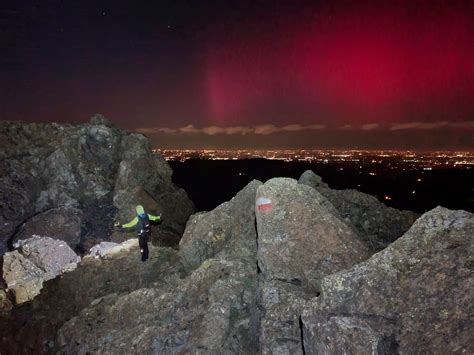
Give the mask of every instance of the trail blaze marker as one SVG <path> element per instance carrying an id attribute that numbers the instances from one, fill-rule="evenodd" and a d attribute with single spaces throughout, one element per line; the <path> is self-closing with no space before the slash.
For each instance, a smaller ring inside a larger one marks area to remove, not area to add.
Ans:
<path id="1" fill-rule="evenodd" d="M 266 211 L 272 209 L 273 205 L 272 206 L 272 202 L 269 198 L 263 197 L 259 197 L 256 202 L 257 210 L 260 211 Z"/>

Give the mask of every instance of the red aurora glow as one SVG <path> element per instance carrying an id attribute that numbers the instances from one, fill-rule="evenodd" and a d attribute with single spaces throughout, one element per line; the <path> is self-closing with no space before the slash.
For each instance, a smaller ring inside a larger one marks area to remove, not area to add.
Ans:
<path id="1" fill-rule="evenodd" d="M 207 89 L 210 108 L 214 120 L 229 123 L 241 122 L 249 112 L 264 113 L 267 107 L 278 105 L 311 113 L 316 122 L 321 114 L 346 121 L 395 121 L 412 120 L 420 116 L 425 120 L 435 119 L 468 120 L 474 111 L 474 23 L 471 12 L 456 8 L 412 11 L 388 9 L 365 10 L 316 10 L 301 23 L 286 24 L 254 36 L 249 33 L 242 37 L 215 44 L 209 49 L 207 57 Z"/>

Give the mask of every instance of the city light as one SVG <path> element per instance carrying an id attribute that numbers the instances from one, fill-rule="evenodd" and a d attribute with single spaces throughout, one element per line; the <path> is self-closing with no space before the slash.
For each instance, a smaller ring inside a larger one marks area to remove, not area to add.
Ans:
<path id="1" fill-rule="evenodd" d="M 386 151 L 340 150 L 262 150 L 242 149 L 238 150 L 210 149 L 203 150 L 155 149 L 154 151 L 160 153 L 166 160 L 183 162 L 190 159 L 219 160 L 239 160 L 259 158 L 289 162 L 325 163 L 354 163 L 358 169 L 362 169 L 364 165 L 370 165 L 372 171 L 367 173 L 372 176 L 377 175 L 377 169 L 371 167 L 388 166 L 392 170 L 429 170 L 444 168 L 459 168 L 470 169 L 474 164 L 474 152 L 426 152 L 398 151 L 394 150 Z M 423 181 L 419 177 L 418 182 Z"/>

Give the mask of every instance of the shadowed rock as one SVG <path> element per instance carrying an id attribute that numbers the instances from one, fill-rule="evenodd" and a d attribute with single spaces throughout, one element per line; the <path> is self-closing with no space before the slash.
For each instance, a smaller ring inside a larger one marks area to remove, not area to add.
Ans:
<path id="1" fill-rule="evenodd" d="M 60 207 L 51 209 L 36 215 L 31 218 L 21 226 L 18 233 L 12 238 L 12 244 L 14 244 L 18 241 L 30 238 L 34 235 L 46 236 L 55 239 L 64 241 L 73 249 L 79 245 L 81 234 L 81 223 L 82 211 L 76 208 L 68 208 Z"/>
<path id="2" fill-rule="evenodd" d="M 176 187 L 171 180 L 172 170 L 162 157 L 152 152 L 147 139 L 143 136 L 126 132 L 115 127 L 101 115 L 95 115 L 90 123 L 77 125 L 41 124 L 0 121 L 0 225 L 0 255 L 8 249 L 8 242 L 18 232 L 18 228 L 23 225 L 15 240 L 34 234 L 49 235 L 54 238 L 63 230 L 63 237 L 72 247 L 76 241 L 77 223 L 80 224 L 80 246 L 86 250 L 98 242 L 109 239 L 117 210 L 122 222 L 133 213 L 135 207 L 145 195 L 163 215 L 164 222 L 160 229 L 155 230 L 156 237 L 174 245 L 178 242 L 188 217 L 194 210 L 193 205 L 183 190 Z M 69 219 L 61 225 L 62 219 Z M 141 189 L 138 194 L 135 189 Z"/>
<path id="3" fill-rule="evenodd" d="M 300 177 L 298 181 L 298 183 L 306 185 L 315 188 L 315 189 L 320 188 L 329 188 L 328 184 L 324 183 L 321 177 L 310 170 L 306 170 Z"/>
<path id="4" fill-rule="evenodd" d="M 352 189 L 342 190 L 338 190 L 330 189 L 328 185 L 322 181 L 321 177 L 315 174 L 309 169 L 300 176 L 299 183 L 312 187 L 328 199 L 346 222 L 353 226 L 361 238 L 373 251 L 377 251 L 381 250 L 405 233 L 410 227 L 419 215 L 409 211 L 402 211 L 386 206 L 380 202 L 373 196 Z"/>
<path id="5" fill-rule="evenodd" d="M 472 324 L 474 285 L 473 270 L 474 240 L 474 215 L 464 211 L 452 211 L 439 207 L 419 218 L 404 236 L 368 260 L 349 269 L 323 278 L 320 297 L 312 300 L 305 309 L 303 315 L 305 349 L 307 354 L 355 353 L 359 354 L 374 353 L 382 354 L 403 353 L 431 354 L 464 353 L 473 353 Z"/>
<path id="6" fill-rule="evenodd" d="M 148 212 L 154 214 L 158 212 L 162 214 L 162 223 L 159 228 L 152 228 L 152 241 L 156 242 L 160 241 L 165 245 L 176 245 L 181 237 L 187 220 L 194 211 L 194 205 L 188 198 L 185 191 L 176 187 L 171 181 L 172 171 L 168 164 L 161 156 L 152 153 L 148 141 L 143 135 L 131 134 L 123 139 L 122 143 L 123 155 L 118 172 L 115 188 L 113 201 L 118 210 L 118 219 L 124 223 L 135 217 L 135 206 L 141 203 Z"/>

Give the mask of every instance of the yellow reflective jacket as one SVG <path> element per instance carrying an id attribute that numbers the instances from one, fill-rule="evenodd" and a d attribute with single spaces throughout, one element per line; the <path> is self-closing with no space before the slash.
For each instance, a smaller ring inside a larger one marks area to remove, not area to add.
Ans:
<path id="1" fill-rule="evenodd" d="M 138 216 L 135 216 L 131 221 L 125 224 L 121 225 L 122 228 L 132 228 L 136 226 L 138 224 L 139 220 Z M 151 221 L 160 221 L 161 219 L 161 215 L 156 216 L 151 214 L 148 214 L 147 212 L 148 219 Z"/>

